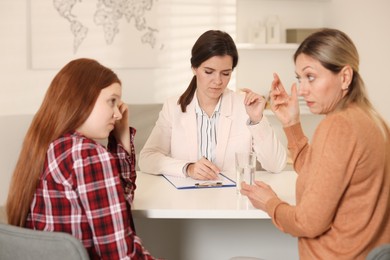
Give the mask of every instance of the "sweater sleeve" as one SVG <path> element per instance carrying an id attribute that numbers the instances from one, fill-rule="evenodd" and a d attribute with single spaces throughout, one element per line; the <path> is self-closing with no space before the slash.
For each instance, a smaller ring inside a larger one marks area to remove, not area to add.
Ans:
<path id="1" fill-rule="evenodd" d="M 309 146 L 298 125 L 294 126 L 287 130 L 289 145 L 293 151 L 295 163 L 304 171 L 298 176 L 297 191 L 297 206 L 292 206 L 285 203 L 276 198 L 269 201 L 266 206 L 268 213 L 277 227 L 283 231 L 295 236 L 312 238 L 321 235 L 329 229 L 334 218 L 338 207 L 339 202 L 349 183 L 353 170 L 349 164 L 354 153 L 354 149 L 356 145 L 357 138 L 347 119 L 341 116 L 328 116 L 319 126 L 313 139 L 313 144 Z"/>
<path id="2" fill-rule="evenodd" d="M 299 174 L 301 168 L 305 161 L 309 146 L 308 142 L 308 138 L 304 135 L 301 124 L 299 123 L 294 125 L 293 126 L 284 128 L 284 131 L 287 137 L 288 143 L 288 149 L 290 153 L 291 158 L 293 162 L 295 171 Z"/>

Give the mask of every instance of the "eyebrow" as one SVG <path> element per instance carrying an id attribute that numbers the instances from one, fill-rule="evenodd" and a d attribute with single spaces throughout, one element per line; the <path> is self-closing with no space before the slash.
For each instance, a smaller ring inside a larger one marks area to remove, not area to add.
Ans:
<path id="1" fill-rule="evenodd" d="M 312 68 L 310 69 L 315 69 L 313 67 L 308 65 L 309 66 L 307 66 L 302 69 L 303 73 L 306 69 Z M 295 73 L 298 77 L 298 72 L 296 71 L 295 72 Z"/>
<path id="2" fill-rule="evenodd" d="M 309 68 L 314 69 L 313 67 L 308 65 L 308 66 L 305 67 L 301 70 L 304 71 Z"/>
<path id="3" fill-rule="evenodd" d="M 115 93 L 112 94 L 108 97 L 112 98 L 111 97 L 121 98 L 121 96 Z"/>
<path id="4" fill-rule="evenodd" d="M 211 70 L 214 70 L 215 72 L 216 69 L 209 67 L 203 67 L 203 68 Z M 224 72 L 231 71 L 234 69 L 226 69 L 221 71 L 223 71 Z"/>

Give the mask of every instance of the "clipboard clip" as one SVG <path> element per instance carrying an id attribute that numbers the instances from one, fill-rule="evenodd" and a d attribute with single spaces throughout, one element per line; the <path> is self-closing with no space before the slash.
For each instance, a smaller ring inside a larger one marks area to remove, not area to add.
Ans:
<path id="1" fill-rule="evenodd" d="M 222 182 L 203 182 L 199 183 L 195 183 L 195 187 L 217 187 L 222 186 Z"/>

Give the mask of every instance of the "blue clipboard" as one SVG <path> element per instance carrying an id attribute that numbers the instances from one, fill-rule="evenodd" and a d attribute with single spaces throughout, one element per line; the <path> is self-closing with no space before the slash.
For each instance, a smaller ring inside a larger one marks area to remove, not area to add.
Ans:
<path id="1" fill-rule="evenodd" d="M 236 182 L 232 180 L 228 177 L 221 173 L 218 180 L 206 180 L 204 181 L 200 180 L 196 180 L 189 177 L 185 178 L 181 177 L 167 175 L 163 174 L 163 177 L 175 187 L 175 188 L 180 189 L 190 189 L 211 188 L 236 187 Z"/>

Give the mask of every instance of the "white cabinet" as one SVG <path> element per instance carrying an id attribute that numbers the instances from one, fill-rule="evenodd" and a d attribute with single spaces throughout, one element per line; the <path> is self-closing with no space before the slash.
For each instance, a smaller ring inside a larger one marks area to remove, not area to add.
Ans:
<path id="1" fill-rule="evenodd" d="M 236 88 L 241 88 L 246 87 L 251 89 L 266 96 L 268 95 L 274 72 L 278 73 L 287 90 L 289 90 L 295 79 L 293 55 L 299 44 L 286 44 L 286 39 L 285 32 L 287 28 L 318 28 L 324 26 L 324 13 L 329 4 L 329 0 L 236 0 L 236 41 L 239 54 L 239 61 L 236 70 Z M 250 35 L 252 27 L 260 23 L 265 24 L 268 16 L 277 15 L 280 21 L 281 37 L 281 43 L 277 44 L 257 44 L 249 42 L 251 38 Z M 308 110 L 304 108 L 300 111 L 305 112 Z"/>

